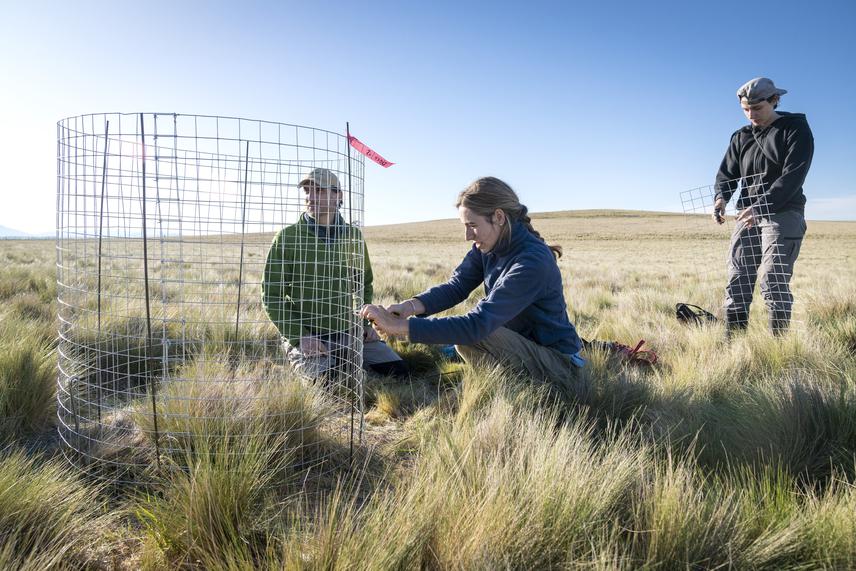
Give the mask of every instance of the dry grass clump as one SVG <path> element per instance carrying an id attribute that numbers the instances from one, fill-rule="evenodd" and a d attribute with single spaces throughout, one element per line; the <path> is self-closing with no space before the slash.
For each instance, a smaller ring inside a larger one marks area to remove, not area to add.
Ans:
<path id="1" fill-rule="evenodd" d="M 13 310 L 21 319 L 26 320 L 50 322 L 52 325 L 56 315 L 53 306 L 49 303 L 45 303 L 44 299 L 35 294 L 30 293 L 16 296 L 12 299 L 12 306 Z"/>
<path id="2" fill-rule="evenodd" d="M 533 390 L 514 396 L 516 380 L 499 374 L 491 378 L 511 400 L 499 396 L 485 400 L 462 395 L 461 401 L 482 402 L 477 409 L 472 406 L 456 420 L 434 424 L 434 440 L 421 450 L 412 472 L 398 486 L 378 494 L 359 510 L 345 495 L 333 495 L 316 529 L 305 542 L 293 542 L 288 549 L 301 554 L 308 567 L 341 568 L 545 568 L 590 552 L 589 538 L 603 534 L 613 519 L 628 511 L 630 493 L 637 484 L 638 464 L 644 460 L 645 451 L 629 444 L 633 438 L 626 434 L 615 434 L 609 444 L 592 441 L 590 428 L 577 424 L 561 424 L 555 410 L 532 408 L 531 401 L 540 397 Z"/>
<path id="3" fill-rule="evenodd" d="M 180 463 L 199 451 L 199 439 L 206 439 L 206 450 L 219 450 L 218 442 L 235 440 L 233 445 L 236 453 L 241 453 L 240 439 L 249 434 L 275 442 L 290 459 L 299 463 L 318 462 L 326 453 L 326 439 L 320 428 L 333 415 L 333 403 L 323 390 L 298 378 L 289 370 L 269 362 L 231 361 L 228 357 L 210 355 L 194 359 L 177 369 L 172 380 L 160 383 L 156 400 L 160 450 Z M 151 399 L 143 398 L 133 405 L 135 422 L 149 441 L 148 447 L 153 448 L 156 434 Z"/>
<path id="4" fill-rule="evenodd" d="M 37 266 L 33 267 L 13 267 L 5 268 L 0 281 L 0 300 L 4 301 L 19 295 L 33 294 L 44 304 L 49 304 L 55 300 L 57 291 L 55 277 L 51 269 Z"/>
<path id="5" fill-rule="evenodd" d="M 851 481 L 837 481 L 822 495 L 810 497 L 806 503 L 806 512 L 801 522 L 802 526 L 800 551 L 805 560 L 814 562 L 817 567 L 829 569 L 856 569 L 856 519 L 853 515 L 856 511 L 856 488 Z"/>
<path id="6" fill-rule="evenodd" d="M 809 321 L 817 330 L 827 336 L 829 346 L 840 346 L 849 355 L 856 355 L 856 293 L 852 286 L 852 281 L 848 280 L 843 283 L 839 282 L 833 284 L 821 294 L 816 294 L 807 302 Z"/>
<path id="7" fill-rule="evenodd" d="M 39 433 L 52 424 L 56 408 L 55 400 L 56 388 L 56 358 L 52 349 L 40 337 L 37 330 L 33 331 L 14 320 L 10 320 L 0 327 L 0 443 L 7 442 Z"/>
<path id="8" fill-rule="evenodd" d="M 338 450 L 321 428 L 334 414 L 330 399 L 316 386 L 307 384 L 283 369 L 272 375 L 273 363 L 233 360 L 227 355 L 206 354 L 176 369 L 173 380 L 161 385 L 157 403 L 164 473 L 152 479 L 151 493 L 135 502 L 135 514 L 145 527 L 141 563 L 150 568 L 253 568 L 270 559 L 277 550 L 281 518 L 294 490 L 305 478 L 317 476 L 317 472 L 331 469 L 323 463 Z M 138 402 L 134 415 L 148 441 L 147 448 L 153 448 L 154 427 L 149 401 Z M 270 379 L 279 376 L 280 381 L 260 383 L 259 379 Z"/>
<path id="9" fill-rule="evenodd" d="M 661 355 L 658 365 L 640 368 L 598 349 L 586 352 L 587 364 L 559 388 L 503 371 L 448 362 L 439 347 L 394 342 L 415 373 L 407 382 L 371 378 L 364 393 L 378 426 L 367 429 L 366 442 L 378 448 L 364 466 L 345 466 L 349 419 L 333 411 L 331 396 L 295 379 L 278 365 L 279 342 L 253 296 L 246 297 L 239 334 L 234 333 L 234 306 L 184 298 L 186 314 L 158 315 L 160 334 L 171 342 L 145 348 L 136 289 L 117 282 L 99 334 L 90 295 L 71 300 L 81 309 L 66 314 L 78 326 L 65 332 L 70 342 L 107 348 L 116 358 L 86 364 L 110 372 L 105 382 L 139 389 L 110 422 L 129 440 L 109 453 L 112 460 L 138 461 L 150 485 L 148 496 L 133 498 L 128 529 L 114 527 L 143 568 L 448 569 L 529 568 L 600 569 L 846 569 L 856 567 L 856 304 L 852 284 L 856 267 L 839 253 L 856 248 L 856 226 L 814 223 L 804 244 L 794 281 L 798 320 L 790 334 L 776 339 L 766 332 L 762 299 L 754 303 L 748 334 L 727 342 L 722 326 L 687 327 L 673 318 L 676 301 L 695 302 L 716 312 L 722 296 L 724 260 L 714 248 L 727 242 L 719 229 L 687 231 L 683 217 L 652 214 L 591 212 L 535 217 L 535 225 L 547 239 L 565 245 L 560 262 L 570 314 L 583 337 L 635 344 L 641 337 Z M 467 250 L 454 220 L 366 230 L 374 265 L 376 300 L 384 304 L 406 298 L 446 278 Z M 3 252 L 15 271 L 0 287 L 0 316 L 14 327 L 0 329 L 2 345 L 19 336 L 48 345 L 46 313 L 35 303 L 47 290 L 39 280 L 50 273 L 51 247 L 42 252 L 17 249 Z M 155 463 L 149 377 L 156 381 L 162 472 L 153 473 Z M 178 302 L 183 294 L 170 282 L 157 295 Z M 291 495 L 319 469 L 328 471 L 302 494 Z M 192 267 L 155 269 L 182 272 L 187 279 L 207 279 Z M 0 388 L 0 400 L 16 394 L 14 402 L 29 402 L 13 390 Z M 237 288 L 229 284 L 217 299 L 230 301 Z M 478 302 L 479 289 L 453 314 Z M 35 426 L 7 432 L 16 441 Z M 0 561 L 14 551 L 0 546 Z M 47 418 L 37 408 L 28 418 Z M 131 446 L 143 453 L 127 457 Z"/>
<path id="10" fill-rule="evenodd" d="M 399 395 L 393 392 L 380 390 L 376 392 L 374 407 L 366 413 L 365 417 L 367 422 L 371 424 L 381 424 L 389 420 L 399 417 L 401 414 L 401 399 Z"/>
<path id="11" fill-rule="evenodd" d="M 584 419 L 564 420 L 556 408 L 531 406 L 544 395 L 497 371 L 481 370 L 472 375 L 490 379 L 492 395 L 484 399 L 486 387 L 463 385 L 459 401 L 472 403 L 452 417 L 435 416 L 412 469 L 362 506 L 344 489 L 339 489 L 309 516 L 314 525 L 293 529 L 282 538 L 283 552 L 275 559 L 302 568 L 426 568 L 449 569 L 496 568 L 733 568 L 774 569 L 821 566 L 841 569 L 853 561 L 853 515 L 845 511 L 852 503 L 852 489 L 838 480 L 824 491 L 803 490 L 784 469 L 725 468 L 714 476 L 699 469 L 693 448 L 679 454 L 647 444 L 643 433 L 629 427 L 620 431 L 596 429 Z"/>
<path id="12" fill-rule="evenodd" d="M 86 565 L 96 545 L 104 541 L 104 536 L 113 518 L 104 512 L 104 501 L 100 499 L 98 487 L 83 483 L 59 461 L 45 461 L 38 457 L 6 449 L 0 455 L 0 569 L 15 569 L 81 568 Z"/>
<path id="13" fill-rule="evenodd" d="M 268 550 L 273 519 L 276 515 L 276 501 L 273 491 L 278 489 L 274 477 L 287 468 L 291 455 L 282 436 L 272 438 L 265 430 L 263 421 L 255 432 L 224 436 L 221 440 L 213 440 L 207 432 L 190 435 L 190 445 L 184 462 L 186 469 L 171 470 L 149 495 L 139 499 L 135 505 L 135 514 L 145 528 L 144 552 L 140 558 L 154 568 L 224 568 L 229 561 L 249 563 L 259 560 Z"/>

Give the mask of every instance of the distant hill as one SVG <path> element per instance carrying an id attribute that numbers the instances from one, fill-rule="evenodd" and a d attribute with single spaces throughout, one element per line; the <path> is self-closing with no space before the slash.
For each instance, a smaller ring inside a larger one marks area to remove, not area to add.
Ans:
<path id="1" fill-rule="evenodd" d="M 27 237 L 30 235 L 26 233 L 18 230 L 17 230 L 0 225 L 0 237 Z"/>
<path id="2" fill-rule="evenodd" d="M 727 240 L 730 234 L 731 224 L 717 226 L 707 214 L 684 215 L 680 213 L 627 210 L 597 210 L 564 211 L 532 213 L 533 226 L 549 240 L 568 243 L 589 240 L 602 243 L 618 240 L 642 240 L 657 241 L 680 239 L 712 239 Z M 439 245 L 465 241 L 463 227 L 458 219 L 445 219 L 389 225 L 370 226 L 364 229 L 370 246 L 390 242 Z M 849 244 L 856 239 L 856 222 L 810 221 L 810 238 L 833 237 Z"/>

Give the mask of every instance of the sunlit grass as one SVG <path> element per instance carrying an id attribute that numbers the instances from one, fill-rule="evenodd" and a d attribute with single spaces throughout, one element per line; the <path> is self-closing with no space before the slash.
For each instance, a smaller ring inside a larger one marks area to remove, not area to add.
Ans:
<path id="1" fill-rule="evenodd" d="M 0 328 L 0 443 L 31 436 L 39 433 L 51 425 L 55 415 L 56 355 L 40 335 L 38 327 L 32 327 L 17 320 L 9 319 Z"/>
<path id="2" fill-rule="evenodd" d="M 230 560 L 252 562 L 266 552 L 276 505 L 273 490 L 277 489 L 273 478 L 283 470 L 291 458 L 281 452 L 287 447 L 283 438 L 266 435 L 267 427 L 262 421 L 255 431 L 223 436 L 218 440 L 203 432 L 191 434 L 183 469 L 170 471 L 168 476 L 146 496 L 136 502 L 135 513 L 144 526 L 147 538 L 145 559 L 164 563 L 168 567 L 188 567 L 219 568 Z"/>
<path id="3" fill-rule="evenodd" d="M 80 377 L 94 384 L 97 368 L 111 372 L 100 381 L 130 394 L 104 425 L 133 426 L 132 436 L 103 454 L 137 463 L 149 486 L 127 504 L 109 506 L 125 520 L 92 520 L 92 512 L 58 509 L 69 538 L 88 527 L 88 543 L 142 568 L 469 569 L 520 568 L 613 569 L 846 569 L 856 567 L 856 305 L 856 264 L 843 253 L 856 249 L 856 229 L 852 224 L 812 223 L 795 272 L 796 322 L 790 335 L 775 339 L 766 332 L 763 303 L 754 304 L 749 334 L 728 342 L 720 324 L 692 328 L 674 320 L 674 303 L 693 302 L 717 313 L 723 288 L 724 259 L 714 247 L 725 238 L 718 229 L 688 229 L 682 216 L 594 212 L 535 216 L 534 225 L 548 239 L 566 247 L 560 264 L 570 316 L 584 337 L 633 344 L 642 339 L 661 356 L 655 367 L 635 366 L 598 349 L 586 352 L 587 363 L 560 392 L 505 371 L 451 363 L 439 347 L 392 341 L 415 373 L 407 380 L 368 377 L 364 394 L 369 422 L 353 463 L 349 462 L 349 418 L 332 406 L 337 395 L 295 379 L 283 365 L 277 335 L 265 318 L 255 291 L 242 297 L 241 321 L 235 334 L 237 273 L 195 274 L 191 264 L 154 267 L 152 271 L 226 284 L 208 300 L 172 281 L 157 281 L 154 300 L 184 303 L 154 307 L 155 342 L 146 346 L 140 282 L 109 281 L 99 326 L 96 296 L 67 292 L 60 313 L 73 322 L 60 346 L 89 367 Z M 7 442 L 50 444 L 55 380 L 53 242 L 2 243 L 7 270 L 0 280 L 0 380 L 0 403 L 14 413 L 0 420 Z M 455 220 L 367 229 L 378 303 L 397 302 L 447 278 L 468 249 Z M 90 557 L 65 543 L 62 535 L 36 536 L 25 511 L 12 507 L 9 532 L 0 527 L 0 566 L 42 568 Z M 44 490 L 47 503 L 62 506 L 47 479 L 29 476 L 38 466 L 19 467 L 26 457 L 17 452 L 16 460 L 0 459 L 0 472 L 33 481 L 32 488 L 9 487 L 23 498 Z M 156 380 L 162 469 L 156 470 L 149 378 Z M 54 477 L 71 478 L 71 493 L 98 491 L 53 463 Z M 46 549 L 16 550 L 25 536 Z M 473 306 L 482 294 L 478 290 L 452 314 Z M 96 346 L 103 352 L 74 352 L 78 346 Z M 84 496 L 100 510 L 97 495 Z"/>
<path id="4" fill-rule="evenodd" d="M 22 451 L 7 451 L 0 452 L 0 569 L 17 569 L 82 568 L 104 538 L 112 518 L 104 513 L 104 502 L 99 496 L 99 489 L 83 482 L 62 463 L 55 460 L 45 462 L 41 457 L 29 457 Z"/>

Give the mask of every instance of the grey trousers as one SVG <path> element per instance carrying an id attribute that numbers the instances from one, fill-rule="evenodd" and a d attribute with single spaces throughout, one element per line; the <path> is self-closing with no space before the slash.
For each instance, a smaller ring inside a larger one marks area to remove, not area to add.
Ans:
<path id="1" fill-rule="evenodd" d="M 732 234 L 724 309 L 728 330 L 741 329 L 747 327 L 749 311 L 757 278 L 761 276 L 760 288 L 768 313 L 769 326 L 772 332 L 778 334 L 787 330 L 791 318 L 793 298 L 789 285 L 806 230 L 804 215 L 797 211 L 787 211 L 756 218 L 756 224 L 749 228 L 744 224 L 738 224 Z"/>

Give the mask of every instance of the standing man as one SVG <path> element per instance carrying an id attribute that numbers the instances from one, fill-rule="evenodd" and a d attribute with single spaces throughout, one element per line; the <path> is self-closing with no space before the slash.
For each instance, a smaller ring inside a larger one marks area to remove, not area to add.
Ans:
<path id="1" fill-rule="evenodd" d="M 740 191 L 736 204 L 738 212 L 732 234 L 725 303 L 725 317 L 729 334 L 747 329 L 749 311 L 757 276 L 761 274 L 760 288 L 768 312 L 769 326 L 774 334 L 785 333 L 790 322 L 793 300 L 789 284 L 806 229 L 804 214 L 805 197 L 802 186 L 811 164 L 814 148 L 813 136 L 804 114 L 777 111 L 780 97 L 788 91 L 776 87 L 771 79 L 761 77 L 750 80 L 738 89 L 737 96 L 743 111 L 750 123 L 734 132 L 716 177 L 713 219 L 720 224 L 724 223 L 725 206 L 739 187 Z"/>
<path id="2" fill-rule="evenodd" d="M 274 239 L 267 257 L 262 286 L 263 302 L 266 312 L 283 337 L 287 358 L 296 371 L 309 378 L 325 378 L 333 380 L 355 361 L 354 352 L 358 346 L 356 335 L 362 336 L 363 367 L 380 374 L 401 377 L 409 375 L 407 364 L 367 325 L 354 332 L 356 286 L 362 280 L 365 303 L 371 303 L 373 293 L 371 264 L 359 229 L 345 222 L 339 212 L 343 197 L 338 178 L 330 169 L 316 168 L 305 175 L 298 185 L 303 190 L 305 209 L 298 222 L 281 230 Z"/>

